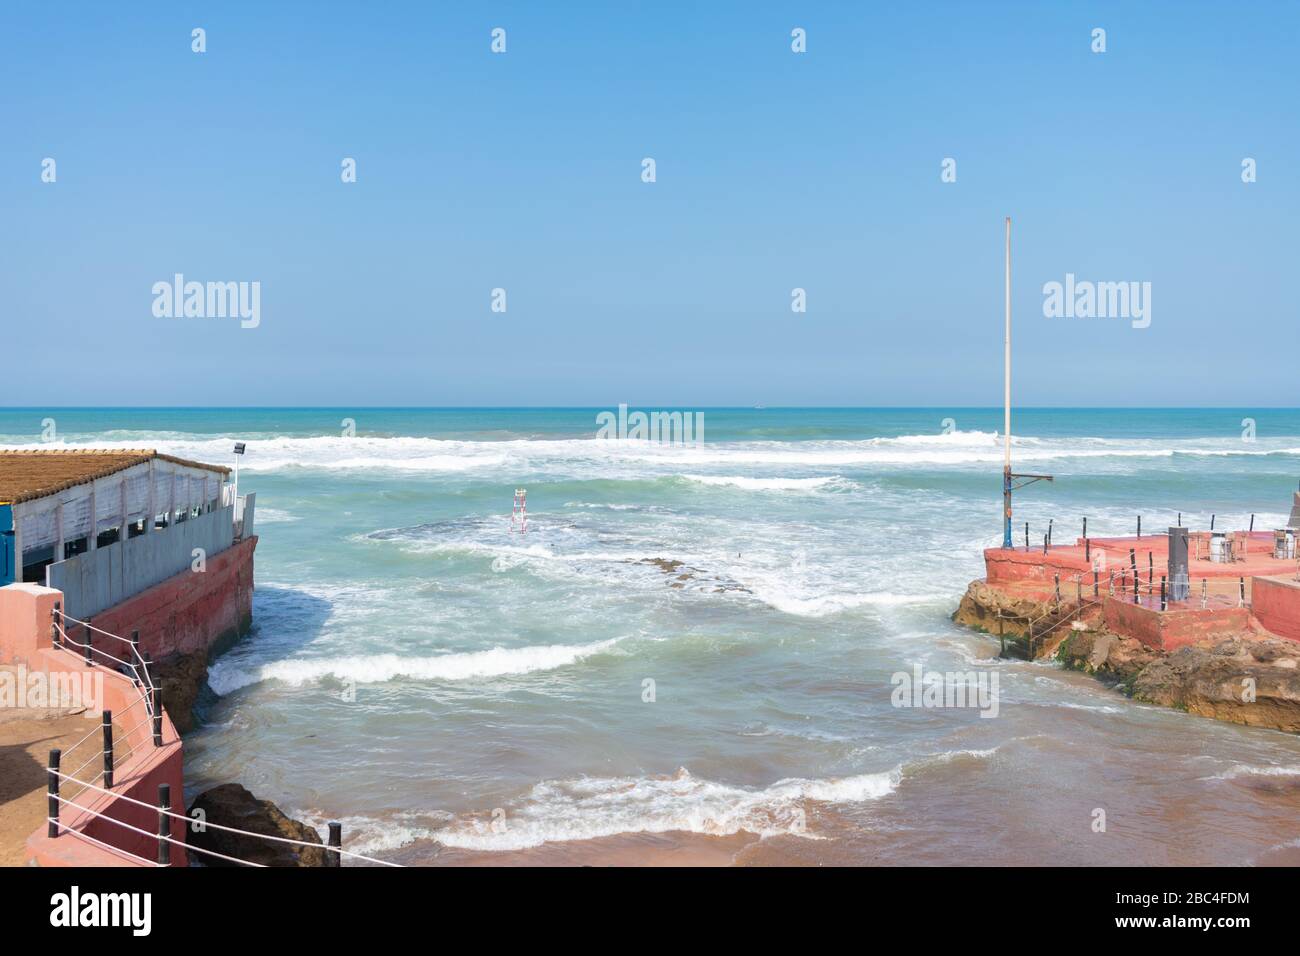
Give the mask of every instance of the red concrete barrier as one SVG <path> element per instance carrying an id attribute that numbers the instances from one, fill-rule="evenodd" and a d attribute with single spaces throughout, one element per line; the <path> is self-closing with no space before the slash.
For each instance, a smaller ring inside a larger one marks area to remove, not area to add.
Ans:
<path id="1" fill-rule="evenodd" d="M 1300 584 L 1293 577 L 1270 576 L 1252 578 L 1252 608 L 1254 616 L 1261 626 L 1276 635 L 1291 640 L 1300 641 Z"/>
<path id="2" fill-rule="evenodd" d="M 1117 634 L 1134 638 L 1155 649 L 1169 651 L 1197 642 L 1249 630 L 1250 612 L 1246 607 L 1173 608 L 1163 611 L 1144 605 L 1131 603 L 1131 598 L 1115 596 L 1107 598 L 1104 604 L 1104 618 L 1107 628 Z"/>
<path id="3" fill-rule="evenodd" d="M 128 637 L 133 630 L 139 630 L 141 648 L 157 661 L 176 653 L 194 653 L 232 640 L 246 629 L 251 621 L 253 586 L 253 556 L 258 538 L 254 536 L 237 543 L 227 550 L 208 558 L 204 572 L 185 571 L 94 616 L 93 624 L 105 630 Z"/>

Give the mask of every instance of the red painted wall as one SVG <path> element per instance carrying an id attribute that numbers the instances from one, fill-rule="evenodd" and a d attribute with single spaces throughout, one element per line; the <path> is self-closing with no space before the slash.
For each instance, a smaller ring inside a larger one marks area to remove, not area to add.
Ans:
<path id="1" fill-rule="evenodd" d="M 1249 630 L 1250 612 L 1248 608 L 1214 608 L 1159 611 L 1144 605 L 1131 604 L 1131 599 L 1110 597 L 1104 603 L 1104 617 L 1107 628 L 1115 633 L 1134 638 L 1155 649 L 1170 651 L 1195 642 Z"/>
<path id="2" fill-rule="evenodd" d="M 1300 582 L 1291 579 L 1276 577 L 1256 577 L 1252 579 L 1252 600 L 1254 616 L 1263 627 L 1274 634 L 1290 640 L 1300 641 Z"/>
<path id="3" fill-rule="evenodd" d="M 232 639 L 246 628 L 251 620 L 253 588 L 253 555 L 258 538 L 244 540 L 208 560 L 204 572 L 185 571 L 93 617 L 94 626 L 128 637 L 132 630 L 140 630 L 140 646 L 157 661 L 176 652 L 189 653 L 210 648 L 219 641 Z"/>
<path id="4" fill-rule="evenodd" d="M 1055 575 L 1060 574 L 1063 593 L 1069 583 L 1069 593 L 1074 594 L 1074 575 L 1083 574 L 1085 587 L 1090 587 L 1092 579 L 1091 565 L 1081 558 L 1057 552 L 1021 551 L 991 548 L 985 550 L 986 580 L 993 585 L 1024 585 L 1036 588 L 1054 588 Z M 1103 577 L 1102 586 L 1107 584 Z"/>

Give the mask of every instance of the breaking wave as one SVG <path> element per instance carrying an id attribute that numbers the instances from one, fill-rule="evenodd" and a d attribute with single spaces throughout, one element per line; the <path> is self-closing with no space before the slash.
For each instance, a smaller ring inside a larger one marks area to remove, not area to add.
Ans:
<path id="1" fill-rule="evenodd" d="M 434 833 L 434 839 L 446 846 L 475 850 L 498 851 L 527 849 L 545 843 L 592 839 L 630 833 L 660 833 L 679 831 L 718 836 L 747 832 L 766 837 L 784 834 L 809 837 L 805 806 L 810 802 L 841 804 L 879 800 L 896 790 L 902 777 L 901 769 L 834 779 L 784 779 L 762 789 L 744 788 L 696 778 L 683 768 L 671 776 L 591 778 L 541 782 L 532 788 L 525 804 L 494 825 L 493 819 L 463 819 Z"/>
<path id="2" fill-rule="evenodd" d="M 383 683 L 399 678 L 434 681 L 457 681 L 520 675 L 564 667 L 613 647 L 621 639 L 616 638 L 585 645 L 551 645 L 507 649 L 499 647 L 488 650 L 421 657 L 403 657 L 392 654 L 275 661 L 251 667 L 220 660 L 209 671 L 208 684 L 219 696 L 246 687 L 270 679 L 297 686 L 330 678 L 364 684 Z"/>
<path id="3" fill-rule="evenodd" d="M 451 474 L 501 470 L 592 477 L 628 477 L 628 468 L 681 470 L 700 466 L 798 468 L 906 465 L 959 465 L 1001 462 L 1002 452 L 997 432 L 956 432 L 945 434 L 923 434 L 853 440 L 762 441 L 719 441 L 697 446 L 640 441 L 578 438 L 477 441 L 414 437 L 270 437 L 249 439 L 241 467 L 250 473 L 317 469 L 348 472 L 377 470 L 396 472 Z M 1300 455 L 1294 435 L 1243 448 L 1240 441 L 1207 437 L 1182 439 L 1065 437 L 1042 438 L 1014 436 L 1017 461 L 1033 461 L 1078 458 L 1165 458 L 1177 455 L 1208 456 L 1241 456 Z M 203 461 L 224 462 L 229 458 L 230 438 L 156 433 L 93 443 L 94 447 L 155 447 L 161 452 Z M 689 480 L 725 481 L 743 487 L 751 481 L 813 482 L 823 478 L 703 477 L 691 471 Z M 12 445 L 16 448 L 85 447 L 85 442 Z"/>

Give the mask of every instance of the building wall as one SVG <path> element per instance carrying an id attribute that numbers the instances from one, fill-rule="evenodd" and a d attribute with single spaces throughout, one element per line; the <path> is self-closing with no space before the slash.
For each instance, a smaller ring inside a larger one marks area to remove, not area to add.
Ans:
<path id="1" fill-rule="evenodd" d="M 136 630 L 140 631 L 140 645 L 154 660 L 162 660 L 176 653 L 193 654 L 231 641 L 250 626 L 252 611 L 254 556 L 257 537 L 244 539 L 207 562 L 205 572 L 196 572 L 188 569 L 93 617 L 95 627 L 125 636 Z"/>
<path id="2" fill-rule="evenodd" d="M 1215 608 L 1160 611 L 1150 607 L 1132 604 L 1130 598 L 1110 597 L 1104 602 L 1104 620 L 1107 628 L 1117 634 L 1134 638 L 1157 650 L 1171 651 L 1183 646 L 1221 636 L 1240 633 L 1249 629 L 1250 612 L 1248 608 Z"/>
<path id="3" fill-rule="evenodd" d="M 233 506 L 228 506 L 187 520 L 48 565 L 45 584 L 64 593 L 66 614 L 83 619 L 115 605 L 190 568 L 196 549 L 202 549 L 208 562 L 231 546 L 234 534 Z"/>
<path id="4" fill-rule="evenodd" d="M 1252 609 L 1256 618 L 1263 627 L 1274 634 L 1291 640 L 1300 641 L 1300 582 L 1283 577 L 1255 577 L 1252 582 Z"/>

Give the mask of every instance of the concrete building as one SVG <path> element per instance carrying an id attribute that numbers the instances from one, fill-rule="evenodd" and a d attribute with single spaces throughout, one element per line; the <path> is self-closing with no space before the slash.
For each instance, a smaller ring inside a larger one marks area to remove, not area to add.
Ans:
<path id="1" fill-rule="evenodd" d="M 0 451 L 0 585 L 29 582 L 57 589 L 65 594 L 68 615 L 89 618 L 231 548 L 236 542 L 253 536 L 254 495 L 236 497 L 227 480 L 230 469 L 143 450 L 68 450 Z"/>
<path id="2" fill-rule="evenodd" d="M 104 742 L 97 727 L 66 753 L 51 750 L 49 779 L 62 781 L 49 799 L 58 806 L 26 842 L 26 858 L 43 866 L 155 866 L 169 853 L 169 865 L 186 865 L 184 820 L 172 819 L 169 838 L 156 835 L 163 784 L 176 801 L 183 800 L 183 731 L 193 724 L 192 704 L 206 677 L 208 657 L 250 629 L 252 616 L 255 495 L 237 496 L 226 468 L 141 450 L 0 451 L 0 669 L 44 678 L 49 686 L 75 686 L 73 678 L 89 679 L 99 690 L 90 712 L 102 712 Z"/>

